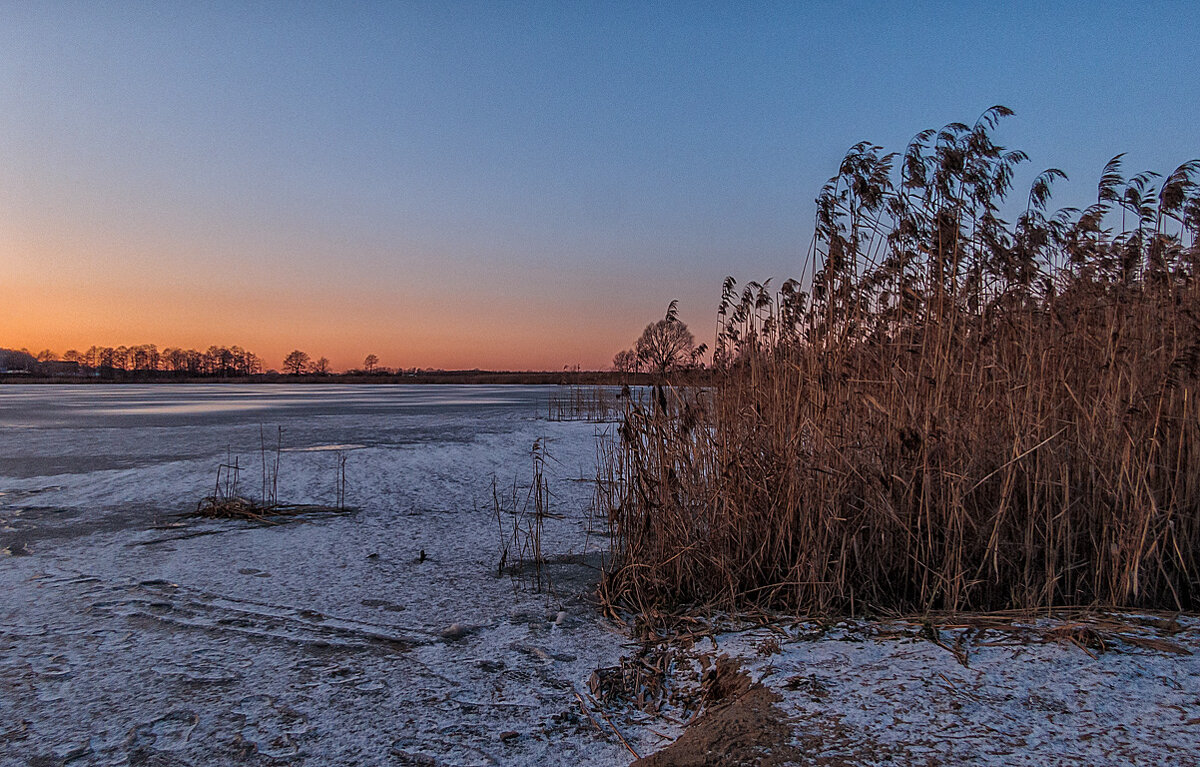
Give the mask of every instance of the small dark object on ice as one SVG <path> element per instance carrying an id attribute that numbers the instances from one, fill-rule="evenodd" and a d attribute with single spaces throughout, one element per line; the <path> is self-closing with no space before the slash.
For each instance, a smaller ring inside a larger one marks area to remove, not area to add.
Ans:
<path id="1" fill-rule="evenodd" d="M 440 632 L 441 638 L 451 641 L 457 641 L 462 639 L 474 631 L 474 627 L 468 626 L 461 623 L 455 622 Z"/>
<path id="2" fill-rule="evenodd" d="M 511 740 L 515 739 L 519 737 L 520 733 L 511 730 L 500 733 L 499 738 L 502 742 L 507 742 Z"/>
<path id="3" fill-rule="evenodd" d="M 418 562 L 423 563 L 426 559 L 426 552 L 421 548 L 419 555 Z"/>

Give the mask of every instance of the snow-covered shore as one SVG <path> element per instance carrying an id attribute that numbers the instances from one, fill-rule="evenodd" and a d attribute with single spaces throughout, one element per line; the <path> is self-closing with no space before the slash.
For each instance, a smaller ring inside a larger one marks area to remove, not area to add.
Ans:
<path id="1" fill-rule="evenodd" d="M 0 479 L 0 530 L 9 553 L 0 565 L 0 762 L 127 764 L 160 756 L 175 764 L 299 763 L 304 764 L 531 764 L 585 757 L 594 764 L 627 764 L 625 748 L 601 737 L 577 712 L 573 691 L 598 663 L 614 660 L 627 638 L 605 623 L 581 597 L 595 574 L 593 556 L 585 553 L 588 488 L 580 479 L 592 460 L 594 425 L 539 421 L 534 404 L 541 392 L 458 391 L 464 404 L 387 406 L 388 393 L 373 389 L 369 410 L 314 415 L 256 411 L 196 422 L 194 410 L 178 418 L 158 398 L 176 393 L 150 387 L 136 404 L 113 402 L 109 410 L 140 411 L 25 425 L 4 425 L 4 456 L 20 457 L 23 442 L 55 467 L 75 461 L 105 468 Z M 335 488 L 334 446 L 346 454 L 351 515 L 319 514 L 275 526 L 173 517 L 211 491 L 217 463 L 227 460 L 226 441 L 243 466 L 243 488 L 258 491 L 258 422 L 284 426 L 278 498 L 295 503 L 329 503 Z M 500 537 L 492 509 L 492 476 L 503 486 L 529 481 L 534 440 L 548 444 L 547 478 L 555 495 L 544 541 L 554 593 L 535 594 L 496 574 Z M 188 458 L 189 441 L 208 445 Z M 141 386 L 116 391 L 128 399 Z"/>
<path id="2" fill-rule="evenodd" d="M 636 654 L 629 637 L 602 619 L 587 597 L 603 542 L 588 517 L 597 425 L 545 421 L 543 387 L 379 387 L 300 392 L 294 387 L 136 387 L 18 390 L 0 390 L 0 731 L 0 764 L 364 765 L 627 764 L 634 759 L 616 733 L 643 756 L 671 743 L 694 710 L 668 703 L 651 716 L 616 695 L 603 713 L 589 697 L 591 672 Z M 1105 649 L 1043 638 L 1064 621 L 1031 626 L 1027 633 L 957 628 L 934 634 L 915 626 L 843 625 L 817 633 L 811 624 L 787 623 L 675 645 L 661 682 L 681 700 L 701 685 L 704 667 L 725 654 L 778 697 L 772 708 L 793 734 L 789 756 L 800 764 L 1200 764 L 1199 623 L 1185 616 L 1176 621 L 1130 623 L 1133 643 L 1109 635 Z M 322 504 L 334 499 L 337 452 L 347 458 L 349 514 L 315 514 L 274 526 L 176 517 L 212 489 L 217 464 L 237 456 L 245 492 L 255 494 L 260 483 L 260 423 L 270 443 L 283 426 L 278 490 L 281 501 Z M 535 594 L 496 572 L 501 535 L 492 508 L 493 476 L 502 489 L 531 479 L 534 441 L 547 448 L 546 475 L 553 497 L 542 543 L 553 591 Z"/>

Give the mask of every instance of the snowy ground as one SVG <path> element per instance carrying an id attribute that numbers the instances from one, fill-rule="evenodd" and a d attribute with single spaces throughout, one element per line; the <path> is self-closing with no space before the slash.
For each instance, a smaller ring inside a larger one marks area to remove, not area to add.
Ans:
<path id="1" fill-rule="evenodd" d="M 1200 656 L 1179 653 L 1200 650 L 1200 624 L 1191 618 L 1130 631 L 1170 645 L 1124 643 L 1110 630 L 1105 652 L 1042 640 L 1045 626 L 1018 633 L 942 631 L 937 645 L 913 627 L 843 626 L 819 634 L 805 623 L 706 638 L 675 650 L 661 683 L 677 698 L 652 716 L 615 697 L 607 719 L 589 696 L 591 671 L 634 655 L 628 637 L 602 620 L 584 596 L 594 580 L 599 537 L 587 530 L 596 425 L 545 421 L 545 387 L 0 387 L 0 765 L 242 765 L 628 764 L 632 759 L 614 728 L 642 755 L 678 737 L 704 663 L 726 653 L 781 696 L 775 707 L 792 729 L 804 764 L 1200 764 Z M 328 504 L 335 498 L 337 451 L 346 455 L 350 514 L 316 514 L 275 526 L 176 518 L 212 490 L 217 464 L 237 456 L 246 494 L 260 491 L 260 424 L 270 440 L 283 427 L 278 497 L 290 502 Z M 554 497 L 543 544 L 554 593 L 537 594 L 495 574 L 500 536 L 492 510 L 492 483 L 529 482 L 534 441 L 548 446 L 546 473 Z"/>
<path id="2" fill-rule="evenodd" d="M 614 660 L 626 638 L 602 622 L 580 596 L 596 573 L 585 553 L 588 486 L 576 480 L 592 465 L 594 425 L 538 420 L 544 390 L 425 388 L 355 390 L 217 387 L 195 390 L 132 387 L 74 390 L 46 387 L 27 392 L 0 391 L 0 493 L 0 545 L 19 555 L 0 557 L 0 764 L 111 764 L 530 764 L 586 757 L 596 764 L 627 764 L 627 752 L 580 719 L 573 692 L 596 664 Z M 330 503 L 335 493 L 335 452 L 321 447 L 347 444 L 348 503 L 359 510 L 349 515 L 318 515 L 268 528 L 234 521 L 175 520 L 212 489 L 217 464 L 238 453 L 244 490 L 259 492 L 259 424 L 284 427 L 278 498 L 297 503 Z M 492 510 L 492 480 L 529 482 L 534 440 L 548 440 L 547 475 L 555 499 L 545 535 L 554 595 L 528 593 L 495 574 L 500 536 Z"/>
<path id="3" fill-rule="evenodd" d="M 692 701 L 718 657 L 731 657 L 751 681 L 760 683 L 779 696 L 774 713 L 791 728 L 795 763 L 821 765 L 1117 765 L 1200 764 L 1200 655 L 1200 622 L 1194 618 L 1151 615 L 1074 614 L 1047 620 L 967 619 L 933 633 L 921 624 L 845 622 L 831 627 L 781 622 L 771 627 L 698 639 L 690 648 L 669 647 L 661 713 L 683 719 L 690 709 L 670 703 L 671 698 Z"/>

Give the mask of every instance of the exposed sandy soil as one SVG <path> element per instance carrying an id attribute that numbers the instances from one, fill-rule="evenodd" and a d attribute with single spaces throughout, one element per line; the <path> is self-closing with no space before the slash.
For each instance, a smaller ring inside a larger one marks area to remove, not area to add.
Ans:
<path id="1" fill-rule="evenodd" d="M 623 667 L 647 671 L 624 676 L 642 689 L 642 705 L 653 714 L 645 729 L 665 733 L 675 722 L 677 738 L 635 765 L 809 765 L 820 767 L 883 765 L 1147 765 L 1200 763 L 1200 621 L 1195 616 L 1078 612 L 1045 617 L 959 616 L 939 622 L 841 623 L 834 627 L 788 622 L 661 645 L 622 660 Z M 648 670 L 668 669 L 658 680 Z"/>
<path id="2" fill-rule="evenodd" d="M 792 763 L 800 757 L 800 752 L 790 745 L 791 729 L 785 722 L 786 716 L 775 705 L 782 697 L 761 685 L 752 685 L 726 702 L 715 706 L 684 731 L 683 735 L 668 747 L 634 762 L 634 767 L 733 767 L 737 765 L 760 765 L 764 767 L 774 767 Z"/>

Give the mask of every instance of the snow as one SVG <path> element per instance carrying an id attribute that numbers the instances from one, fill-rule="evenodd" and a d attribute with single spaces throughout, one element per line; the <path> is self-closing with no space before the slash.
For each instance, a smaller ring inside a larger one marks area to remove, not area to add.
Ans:
<path id="1" fill-rule="evenodd" d="M 1091 651 L 1067 641 L 1047 641 L 1055 628 L 1080 623 L 1112 624 L 1111 616 L 1100 614 L 1016 622 L 1013 631 L 942 631 L 939 646 L 912 629 L 887 638 L 878 637 L 878 625 L 832 634 L 819 641 L 785 638 L 780 654 L 749 657 L 755 641 L 753 632 L 728 641 L 722 651 L 747 657 L 748 670 L 785 697 L 780 708 L 795 719 L 797 736 L 814 735 L 821 741 L 821 753 L 864 751 L 864 763 L 1079 764 L 1200 763 L 1200 684 L 1200 655 L 1145 650 L 1116 638 L 1125 635 L 1139 637 L 1157 633 L 1143 629 L 1153 618 L 1119 617 L 1125 633 L 1111 632 L 1103 650 Z M 1200 650 L 1200 620 L 1181 617 L 1168 642 L 1182 649 Z M 947 648 L 962 640 L 966 664 Z"/>
<path id="2" fill-rule="evenodd" d="M 596 764 L 627 764 L 624 748 L 601 737 L 575 710 L 573 691 L 597 663 L 614 661 L 627 638 L 602 621 L 582 596 L 595 571 L 571 563 L 582 558 L 590 489 L 582 479 L 592 456 L 595 425 L 537 420 L 543 389 L 510 392 L 456 387 L 374 389 L 332 406 L 304 402 L 294 387 L 281 387 L 288 404 L 238 411 L 199 407 L 180 417 L 193 390 L 174 387 L 126 387 L 102 390 L 40 389 L 38 401 L 16 404 L 0 391 L 3 428 L 0 467 L 17 469 L 0 478 L 2 542 L 29 555 L 0 557 L 0 764 L 24 764 L 35 758 L 129 765 L 161 751 L 182 764 L 302 763 L 313 764 L 531 764 L 585 756 Z M 273 444 L 276 425 L 284 428 L 278 492 L 284 502 L 326 504 L 335 498 L 335 448 L 346 454 L 350 514 L 316 514 L 275 526 L 175 518 L 212 489 L 217 465 L 234 455 L 242 468 L 242 490 L 253 495 L 261 488 L 259 422 Z M 492 477 L 502 486 L 529 481 L 534 440 L 548 444 L 546 469 L 559 519 L 547 519 L 544 542 L 555 592 L 537 595 L 496 574 L 500 538 L 492 509 Z M 165 402 L 151 422 L 131 414 L 126 397 L 143 410 Z M 30 472 L 29 452 L 40 456 L 53 473 Z M 104 393 L 105 407 L 87 403 L 93 391 Z M 308 395 L 323 402 L 336 394 L 321 390 Z"/>
<path id="3" fill-rule="evenodd" d="M 597 424 L 544 421 L 546 387 L 141 387 L 11 387 L 0 388 L 0 627 L 0 764 L 367 765 L 628 764 L 632 757 L 613 735 L 600 733 L 576 703 L 593 671 L 635 651 L 629 637 L 602 619 L 587 597 L 602 540 L 588 512 Z M 910 626 L 847 625 L 820 633 L 808 624 L 781 621 L 772 629 L 719 633 L 681 651 L 668 684 L 680 689 L 698 685 L 700 655 L 738 657 L 751 677 L 776 690 L 806 757 L 859 764 L 1200 764 L 1200 655 L 1163 652 L 1117 641 L 1093 657 L 1075 644 L 1038 640 L 1061 621 L 1029 625 L 1026 633 L 942 631 L 940 646 Z M 543 540 L 553 590 L 539 595 L 495 571 L 502 537 L 492 510 L 493 477 L 502 492 L 531 479 L 534 441 L 547 446 L 545 469 L 553 498 Z M 272 462 L 277 427 L 282 427 L 278 498 L 293 503 L 330 504 L 335 499 L 337 455 L 345 455 L 350 514 L 318 513 L 272 526 L 177 517 L 213 489 L 217 465 L 237 457 L 243 494 L 259 494 L 263 436 Z M 678 735 L 685 711 L 669 707 L 653 717 L 627 705 L 606 711 L 637 751 L 647 754 Z M 1166 638 L 1191 652 L 1200 649 L 1200 622 L 1185 616 Z M 968 666 L 949 650 L 962 633 Z"/>

